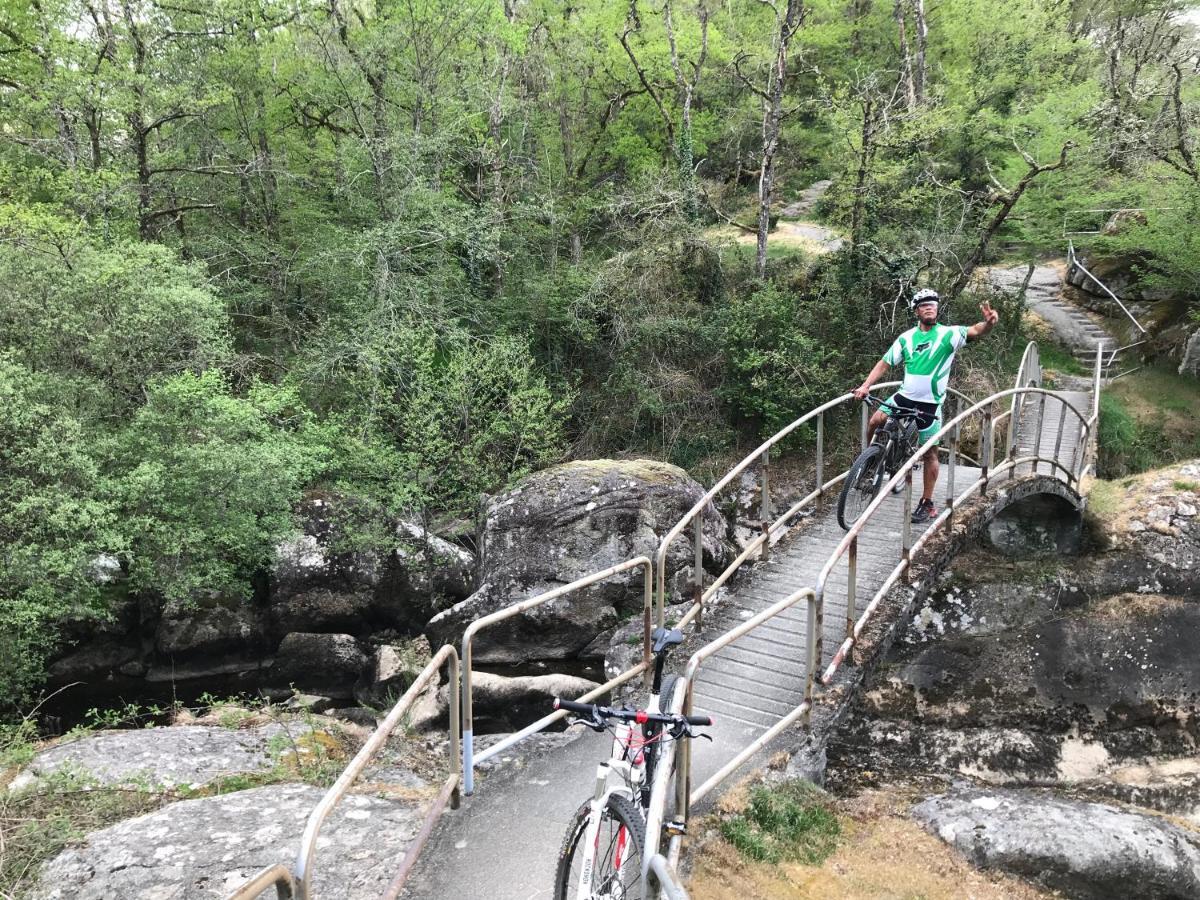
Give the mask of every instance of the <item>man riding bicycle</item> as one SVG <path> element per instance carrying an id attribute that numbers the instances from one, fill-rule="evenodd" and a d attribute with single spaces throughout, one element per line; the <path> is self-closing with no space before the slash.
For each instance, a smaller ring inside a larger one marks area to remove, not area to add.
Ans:
<path id="1" fill-rule="evenodd" d="M 965 343 L 987 335 L 1000 317 L 986 300 L 980 307 L 985 319 L 971 326 L 947 326 L 938 324 L 939 294 L 925 287 L 913 295 L 910 306 L 919 323 L 898 337 L 860 386 L 852 392 L 860 400 L 867 396 L 870 388 L 893 366 L 904 364 L 904 378 L 899 390 L 886 401 L 886 407 L 892 409 L 910 409 L 918 412 L 919 442 L 923 444 L 942 427 L 941 410 L 955 353 Z M 923 454 L 923 494 L 912 515 L 912 523 L 922 523 L 936 516 L 933 499 L 939 469 L 936 441 Z M 881 408 L 869 419 L 867 439 L 869 445 L 877 428 L 887 420 L 888 412 Z"/>

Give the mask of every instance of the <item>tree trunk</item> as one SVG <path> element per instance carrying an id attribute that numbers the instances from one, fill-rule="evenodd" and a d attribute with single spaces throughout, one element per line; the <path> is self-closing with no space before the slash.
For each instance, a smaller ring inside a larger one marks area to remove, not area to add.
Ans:
<path id="1" fill-rule="evenodd" d="M 916 37 L 916 55 L 912 75 L 912 84 L 915 103 L 919 105 L 924 102 L 926 75 L 926 63 L 928 28 L 924 5 L 924 0 L 913 0 Z"/>
<path id="2" fill-rule="evenodd" d="M 789 0 L 782 18 L 777 18 L 777 27 L 775 54 L 765 99 L 762 131 L 763 139 L 759 186 L 759 202 L 755 272 L 759 279 L 765 279 L 768 234 L 770 222 L 770 209 L 773 198 L 775 157 L 778 150 L 783 113 L 782 104 L 786 80 L 787 54 L 792 36 L 799 27 L 803 17 L 803 0 Z"/>
<path id="3" fill-rule="evenodd" d="M 958 297 L 968 284 L 974 271 L 983 260 L 990 241 L 1006 219 L 1032 181 L 1041 173 L 1058 169 L 1065 165 L 1068 152 L 1074 144 L 1067 142 L 1062 148 L 1059 159 L 1056 163 L 1044 166 L 1037 163 L 1028 153 L 1021 151 L 1030 168 L 1013 190 L 1001 193 L 997 197 L 999 207 L 982 232 L 978 241 L 949 290 L 947 295 L 952 299 Z"/>
<path id="4" fill-rule="evenodd" d="M 904 10 L 904 0 L 895 0 L 894 13 L 898 34 L 898 45 L 900 57 L 900 78 L 907 101 L 908 108 L 912 109 L 916 104 L 912 63 L 907 40 L 907 28 Z"/>
<path id="5" fill-rule="evenodd" d="M 856 247 L 863 242 L 866 222 L 866 205 L 867 189 L 866 184 L 873 152 L 875 106 L 872 98 L 864 98 L 862 109 L 862 123 L 860 137 L 859 167 L 856 174 L 851 227 L 851 244 Z"/>

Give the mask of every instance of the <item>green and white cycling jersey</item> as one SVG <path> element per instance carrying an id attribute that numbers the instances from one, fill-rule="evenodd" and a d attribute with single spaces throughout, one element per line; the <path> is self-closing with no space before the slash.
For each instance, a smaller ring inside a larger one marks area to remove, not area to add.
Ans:
<path id="1" fill-rule="evenodd" d="M 899 392 L 909 399 L 920 402 L 941 404 L 944 399 L 955 354 L 966 343 L 968 327 L 964 326 L 948 326 L 938 323 L 925 332 L 916 326 L 901 334 L 881 358 L 891 366 L 904 365 L 904 377 Z"/>

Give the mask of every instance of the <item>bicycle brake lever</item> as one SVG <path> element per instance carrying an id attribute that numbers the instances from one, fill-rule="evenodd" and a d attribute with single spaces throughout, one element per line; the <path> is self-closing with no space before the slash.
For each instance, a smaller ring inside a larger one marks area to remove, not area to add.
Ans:
<path id="1" fill-rule="evenodd" d="M 573 718 L 567 718 L 568 727 L 580 724 L 598 733 L 606 730 L 604 723 L 593 719 Z"/>

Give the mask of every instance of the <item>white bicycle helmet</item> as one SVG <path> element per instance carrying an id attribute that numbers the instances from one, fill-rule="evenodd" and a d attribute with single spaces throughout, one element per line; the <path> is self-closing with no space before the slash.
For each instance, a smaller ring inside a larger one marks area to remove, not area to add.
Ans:
<path id="1" fill-rule="evenodd" d="M 934 290 L 930 288 L 923 288 L 914 293 L 910 301 L 910 310 L 915 311 L 916 307 L 923 303 L 930 302 L 940 302 L 939 294 Z"/>

